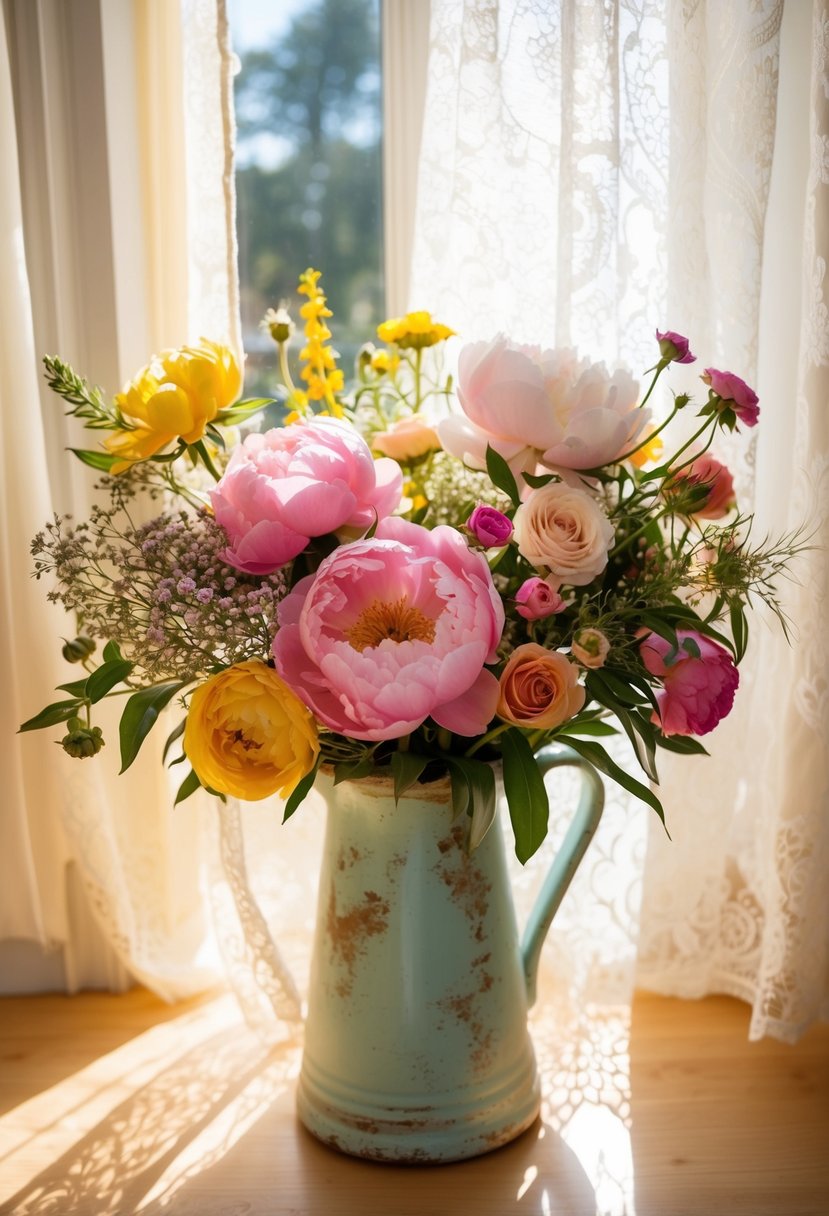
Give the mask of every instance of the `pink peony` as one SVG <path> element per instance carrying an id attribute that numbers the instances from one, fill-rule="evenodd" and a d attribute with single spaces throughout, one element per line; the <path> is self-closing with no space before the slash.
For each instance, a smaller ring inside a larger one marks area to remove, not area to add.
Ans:
<path id="1" fill-rule="evenodd" d="M 312 538 L 343 529 L 367 530 L 377 518 L 388 516 L 400 502 L 403 476 L 397 464 L 389 458 L 374 460 L 365 441 L 349 422 L 331 418 L 318 418 L 248 436 L 234 451 L 225 472 L 211 495 L 215 517 L 231 541 L 224 555 L 228 563 L 250 574 L 268 574 L 299 555 Z"/>
<path id="2" fill-rule="evenodd" d="M 702 735 L 708 733 L 730 712 L 739 680 L 739 675 L 731 655 L 725 648 L 694 630 L 678 630 L 678 651 L 671 643 L 652 632 L 642 642 L 640 652 L 646 670 L 663 681 L 663 690 L 657 694 L 659 712 L 652 715 L 652 721 L 659 726 L 665 735 Z"/>
<path id="3" fill-rule="evenodd" d="M 542 619 L 565 610 L 568 605 L 559 592 L 560 580 L 546 580 L 539 577 L 531 577 L 523 582 L 516 594 L 517 613 L 525 619 L 531 621 Z"/>
<path id="4" fill-rule="evenodd" d="M 485 547 L 499 547 L 507 544 L 513 533 L 513 524 L 509 518 L 495 508 L 480 503 L 473 511 L 466 523 L 466 527 L 479 543 Z"/>
<path id="5" fill-rule="evenodd" d="M 278 607 L 279 626 L 272 650 L 279 674 L 325 725 L 337 732 L 365 740 L 386 740 L 407 735 L 430 716 L 438 725 L 466 737 L 482 733 L 493 716 L 498 698 L 498 681 L 483 665 L 495 662 L 504 622 L 504 609 L 483 554 L 471 551 L 459 531 L 443 525 L 431 531 L 398 518 L 382 521 L 374 538 L 343 545 L 322 562 L 316 574 L 300 581 Z"/>
<path id="6" fill-rule="evenodd" d="M 502 335 L 491 341 L 464 346 L 459 358 L 457 395 L 464 415 L 453 415 L 438 424 L 443 448 L 475 468 L 484 469 L 487 443 L 501 454 L 516 474 L 533 470 L 539 461 L 550 468 L 589 469 L 612 462 L 633 444 L 649 417 L 649 412 L 637 409 L 638 385 L 626 371 L 620 369 L 609 375 L 603 365 L 580 361 L 573 350 L 554 351 L 515 345 Z"/>
<path id="7" fill-rule="evenodd" d="M 749 427 L 756 425 L 759 417 L 758 396 L 741 378 L 730 372 L 725 372 L 712 368 L 707 368 L 701 378 L 721 400 L 724 407 L 732 409 L 742 423 Z"/>
<path id="8" fill-rule="evenodd" d="M 675 362 L 685 364 L 695 361 L 696 357 L 690 352 L 689 339 L 674 331 L 663 331 L 656 330 L 656 337 L 660 347 L 663 363 Z"/>
<path id="9" fill-rule="evenodd" d="M 699 488 L 699 503 L 689 514 L 702 519 L 716 520 L 725 517 L 736 504 L 736 500 L 732 476 L 726 466 L 708 453 L 703 453 L 690 464 L 676 473 L 664 489 L 669 499 L 676 490 L 682 491 L 691 488 Z"/>

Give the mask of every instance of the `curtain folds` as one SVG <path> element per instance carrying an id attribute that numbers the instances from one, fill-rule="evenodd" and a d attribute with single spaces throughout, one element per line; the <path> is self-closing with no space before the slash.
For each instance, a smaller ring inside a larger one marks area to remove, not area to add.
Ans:
<path id="1" fill-rule="evenodd" d="M 108 745 L 94 765 L 61 763 L 46 732 L 14 736 L 17 725 L 40 709 L 52 688 L 78 674 L 61 659 L 57 638 L 74 636 L 75 624 L 45 603 L 46 587 L 30 579 L 29 539 L 56 510 L 84 518 L 93 499 L 92 476 L 56 482 L 48 473 L 47 444 L 86 446 L 73 422 L 65 423 L 60 402 L 47 392 L 38 411 L 39 353 L 53 350 L 112 393 L 156 350 L 207 335 L 239 345 L 232 196 L 232 118 L 229 105 L 230 57 L 222 3 L 193 0 L 184 5 L 128 0 L 105 6 L 20 5 L 11 0 L 7 14 L 16 42 L 0 56 L 4 180 L 0 195 L 4 265 L 14 268 L 0 289 L 2 317 L 3 541 L 0 551 L 4 600 L 4 757 L 10 769 L 0 853 L 0 939 L 25 939 L 63 950 L 65 986 L 123 986 L 135 977 L 171 1000 L 215 984 L 222 972 L 204 886 L 215 824 L 205 805 L 189 804 L 171 814 L 172 797 L 156 740 L 150 740 L 127 781 L 117 777 L 117 713 L 101 719 Z M 92 253 L 104 268 L 94 286 L 115 320 L 106 335 L 84 303 Z M 85 171 L 112 206 L 84 244 L 88 201 L 81 192 Z M 106 138 L 95 146 L 95 165 L 87 165 L 86 110 L 106 113 Z M 71 260 L 62 241 L 47 265 L 43 249 L 62 222 L 71 229 Z M 36 188 L 21 208 L 16 161 L 19 153 Z M 70 49 L 82 40 L 86 49 L 81 73 Z M 39 131 L 33 117 L 40 106 L 49 119 Z M 26 58 L 33 46 L 43 48 L 42 58 Z"/>
<path id="2" fill-rule="evenodd" d="M 827 34 L 826 3 L 815 0 L 813 31 L 804 27 L 808 6 L 784 6 L 781 0 L 726 0 L 716 4 L 671 0 L 500 4 L 495 0 L 434 0 L 430 71 L 419 184 L 411 306 L 429 307 L 467 339 L 490 337 L 501 328 L 518 340 L 578 346 L 581 352 L 643 368 L 653 363 L 653 329 L 658 325 L 687 333 L 707 365 L 731 367 L 759 388 L 763 412 L 757 436 L 737 435 L 719 450 L 736 475 L 741 509 L 774 535 L 801 525 L 825 542 L 827 514 L 825 419 L 826 307 L 825 289 Z M 581 1002 L 630 994 L 635 969 L 620 962 L 635 957 L 637 983 L 683 996 L 728 991 L 753 1004 L 752 1036 L 794 1037 L 827 1010 L 828 915 L 821 886 L 827 858 L 827 656 L 817 618 L 827 590 L 824 549 L 807 555 L 786 601 L 796 627 L 790 648 L 759 611 L 736 710 L 712 737 L 709 761 L 664 759 L 659 768 L 673 842 L 626 801 L 605 821 L 554 927 L 549 956 Z M 699 364 L 671 376 L 672 388 L 698 391 Z M 792 293 L 791 265 L 803 264 L 803 323 L 797 330 L 799 284 Z M 801 86 L 806 47 L 812 46 L 811 98 Z M 795 157 L 809 105 L 811 146 Z M 778 156 L 774 212 L 766 211 Z M 761 335 L 770 350 L 758 369 Z M 783 99 L 776 149 L 778 86 Z M 805 247 L 798 246 L 805 204 Z"/>

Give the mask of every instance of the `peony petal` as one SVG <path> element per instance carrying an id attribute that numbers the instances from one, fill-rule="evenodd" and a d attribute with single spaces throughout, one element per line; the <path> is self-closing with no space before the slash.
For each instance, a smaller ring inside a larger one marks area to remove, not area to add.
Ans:
<path id="1" fill-rule="evenodd" d="M 270 521 L 263 521 L 256 524 L 232 546 L 224 551 L 224 559 L 238 569 L 250 574 L 261 575 L 273 572 L 301 553 L 308 543 L 310 538 L 285 528 L 282 524 Z"/>
<path id="2" fill-rule="evenodd" d="M 482 669 L 473 685 L 463 694 L 451 701 L 443 703 L 432 710 L 432 718 L 438 725 L 467 738 L 483 733 L 494 716 L 499 696 L 499 683 L 496 677 L 486 669 Z"/>

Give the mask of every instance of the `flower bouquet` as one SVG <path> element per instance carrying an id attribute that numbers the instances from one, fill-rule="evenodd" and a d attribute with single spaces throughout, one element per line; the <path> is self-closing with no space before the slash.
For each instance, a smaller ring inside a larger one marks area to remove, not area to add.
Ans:
<path id="1" fill-rule="evenodd" d="M 752 543 L 749 517 L 738 513 L 731 473 L 710 451 L 720 431 L 758 423 L 757 396 L 736 374 L 706 368 L 701 401 L 677 394 L 661 419 L 649 409 L 656 384 L 671 365 L 695 360 L 683 335 L 657 331 L 654 365 L 644 394 L 628 372 L 589 363 L 571 351 L 519 346 L 503 336 L 462 347 L 455 384 L 440 371 L 441 350 L 454 333 L 423 312 L 388 321 L 358 354 L 353 384 L 346 385 L 327 323 L 330 314 L 317 271 L 300 276 L 304 341 L 292 371 L 293 322 L 285 306 L 265 315 L 283 381 L 271 399 L 241 400 L 242 374 L 231 351 L 209 341 L 156 356 L 111 403 L 56 358 L 45 359 L 49 384 L 104 444 L 75 454 L 102 475 L 103 500 L 82 523 L 58 516 L 33 540 L 36 576 L 56 579 L 49 596 L 77 616 L 78 636 L 64 644 L 64 656 L 85 670 L 21 730 L 63 726 L 62 748 L 72 757 L 92 757 L 106 742 L 93 720 L 96 704 L 124 696 L 120 727 L 121 770 L 127 771 L 165 707 L 181 710 L 162 748 L 165 763 L 186 766 L 175 802 L 197 790 L 250 800 L 281 793 L 292 816 L 325 763 L 338 781 L 386 770 L 396 795 L 449 774 L 455 813 L 466 818 L 470 846 L 480 843 L 495 814 L 494 760 L 500 760 L 517 855 L 524 862 L 538 849 L 547 829 L 547 797 L 533 754 L 559 739 L 658 813 L 656 750 L 704 755 L 701 740 L 732 708 L 748 637 L 746 609 L 756 596 L 781 614 L 775 583 L 797 546 L 797 537 Z M 628 736 L 643 775 L 621 768 L 602 742 L 621 731 Z M 671 425 L 680 413 L 695 415 L 683 441 L 670 444 Z"/>

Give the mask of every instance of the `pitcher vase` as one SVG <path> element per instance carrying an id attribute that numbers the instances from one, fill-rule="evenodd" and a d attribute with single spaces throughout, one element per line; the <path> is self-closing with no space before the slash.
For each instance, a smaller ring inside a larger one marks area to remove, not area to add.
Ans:
<path id="1" fill-rule="evenodd" d="M 452 815 L 449 778 L 412 787 L 395 802 L 391 779 L 380 775 L 334 785 L 330 775 L 321 774 L 317 781 L 328 807 L 303 1057 L 297 1100 L 300 1121 L 320 1140 L 351 1155 L 388 1162 L 445 1162 L 479 1155 L 508 1142 L 535 1122 L 540 1104 L 538 1075 L 527 1023 L 542 944 L 554 914 L 600 819 L 604 790 L 595 770 L 567 747 L 552 744 L 536 757 L 543 771 L 566 764 L 580 767 L 583 781 L 577 812 L 537 899 L 520 945 L 507 874 L 503 835 L 496 822 L 473 853 L 468 852 L 466 823 Z"/>

